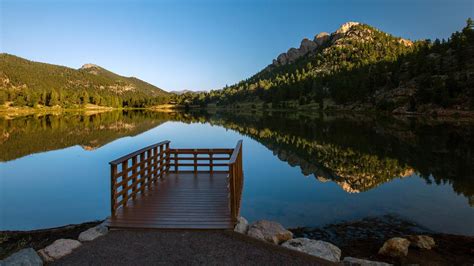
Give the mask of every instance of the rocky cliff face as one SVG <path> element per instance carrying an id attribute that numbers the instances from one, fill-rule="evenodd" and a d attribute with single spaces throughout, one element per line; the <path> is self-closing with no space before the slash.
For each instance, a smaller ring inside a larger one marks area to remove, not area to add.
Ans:
<path id="1" fill-rule="evenodd" d="M 326 47 L 334 45 L 341 45 L 338 41 L 344 38 L 358 39 L 364 41 L 369 41 L 371 32 L 368 29 L 366 33 L 356 29 L 354 27 L 362 24 L 358 22 L 348 22 L 341 25 L 340 28 L 331 34 L 324 32 L 318 33 L 312 41 L 306 38 L 302 40 L 299 48 L 290 48 L 286 53 L 282 53 L 275 59 L 273 61 L 270 67 L 275 66 L 281 66 L 293 63 L 300 58 L 306 55 L 314 53 L 320 48 Z M 410 46 L 414 44 L 410 40 L 402 39 L 400 38 L 399 42 L 406 46 Z"/>

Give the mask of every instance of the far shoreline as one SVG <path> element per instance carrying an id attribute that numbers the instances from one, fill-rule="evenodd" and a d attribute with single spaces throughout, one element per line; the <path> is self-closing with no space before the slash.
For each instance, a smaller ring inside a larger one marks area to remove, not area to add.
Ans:
<path id="1" fill-rule="evenodd" d="M 276 112 L 278 113 L 291 111 L 301 114 L 344 114 L 355 115 L 380 116 L 399 118 L 421 118 L 431 120 L 443 120 L 452 122 L 459 121 L 474 121 L 474 111 L 466 111 L 450 109 L 433 109 L 430 113 L 426 112 L 388 112 L 373 110 L 352 110 L 344 108 L 331 108 L 322 110 L 310 108 L 306 109 L 298 107 L 292 108 L 241 108 L 230 106 L 213 106 L 207 107 L 175 105 L 168 104 L 164 105 L 147 107 L 123 107 L 119 108 L 93 105 L 89 105 L 84 107 L 64 108 L 59 106 L 51 107 L 42 107 L 38 108 L 32 107 L 0 107 L 0 117 L 12 118 L 33 115 L 42 115 L 57 114 L 77 112 L 89 114 L 93 114 L 114 111 L 125 111 L 144 110 L 158 112 L 184 112 L 205 111 L 210 113 L 231 111 L 240 114 L 247 114 Z"/>

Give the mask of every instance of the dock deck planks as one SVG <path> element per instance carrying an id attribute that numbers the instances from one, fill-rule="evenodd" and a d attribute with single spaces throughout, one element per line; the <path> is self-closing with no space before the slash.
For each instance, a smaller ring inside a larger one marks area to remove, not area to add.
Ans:
<path id="1" fill-rule="evenodd" d="M 107 220 L 108 226 L 114 228 L 144 228 L 183 229 L 232 229 L 233 225 L 229 203 L 228 173 L 213 172 L 212 176 L 209 172 L 184 172 L 172 173 L 167 173 L 159 180 L 153 184 L 146 190 L 144 194 L 138 194 L 135 199 L 129 200 L 126 206 L 119 208 L 113 216 Z"/>

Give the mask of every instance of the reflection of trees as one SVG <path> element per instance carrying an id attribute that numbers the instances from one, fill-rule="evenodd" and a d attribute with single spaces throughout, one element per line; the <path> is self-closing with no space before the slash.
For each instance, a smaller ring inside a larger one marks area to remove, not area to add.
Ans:
<path id="1" fill-rule="evenodd" d="M 87 150 L 92 150 L 121 137 L 135 135 L 145 131 L 167 121 L 167 115 L 163 113 L 136 111 L 131 112 L 123 111 L 115 111 L 94 114 L 80 113 L 69 113 L 58 115 L 24 116 L 12 119 L 4 119 L 0 118 L 0 161 L 9 161 L 27 155 L 34 153 L 65 148 L 76 145 L 80 145 Z"/>
<path id="2" fill-rule="evenodd" d="M 294 166 L 299 166 L 304 174 L 313 174 L 320 180 L 331 180 L 336 182 L 347 191 L 354 192 L 368 190 L 395 178 L 407 176 L 416 172 L 428 182 L 452 184 L 454 190 L 472 199 L 474 191 L 472 146 L 474 147 L 473 123 L 455 123 L 415 120 L 411 119 L 401 120 L 371 117 L 329 116 L 309 116 L 297 114 L 265 114 L 239 115 L 226 113 L 209 116 L 200 114 L 193 118 L 182 117 L 182 120 L 191 121 L 208 120 L 256 139 L 270 149 L 282 160 Z"/>
<path id="3" fill-rule="evenodd" d="M 7 161 L 33 153 L 80 145 L 85 149 L 94 149 L 118 138 L 138 134 L 169 120 L 190 123 L 208 123 L 222 126 L 253 138 L 267 147 L 282 160 L 293 166 L 299 166 L 304 175 L 312 174 L 321 181 L 330 180 L 337 183 L 345 190 L 349 192 L 367 191 L 395 178 L 409 175 L 416 172 L 428 182 L 452 184 L 454 190 L 466 196 L 474 206 L 474 159 L 472 155 L 474 144 L 474 123 L 464 123 L 430 122 L 408 119 L 404 120 L 384 119 L 367 116 L 354 117 L 350 116 L 326 116 L 322 115 L 310 116 L 297 113 L 285 114 L 255 114 L 249 115 L 226 113 L 209 114 L 205 113 L 166 113 L 142 111 L 116 111 L 97 114 L 77 114 L 33 116 L 10 119 L 0 119 L 0 161 Z"/>

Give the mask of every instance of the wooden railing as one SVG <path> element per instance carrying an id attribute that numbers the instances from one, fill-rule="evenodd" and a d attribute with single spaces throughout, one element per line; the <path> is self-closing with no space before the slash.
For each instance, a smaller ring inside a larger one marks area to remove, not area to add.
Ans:
<path id="1" fill-rule="evenodd" d="M 229 161 L 229 182 L 230 198 L 230 202 L 231 216 L 235 224 L 240 212 L 241 199 L 243 183 L 243 176 L 242 153 L 242 140 L 239 140 L 233 152 Z"/>
<path id="2" fill-rule="evenodd" d="M 144 194 L 147 188 L 168 173 L 191 172 L 205 172 L 211 175 L 216 172 L 223 173 L 228 173 L 229 189 L 229 202 L 232 218 L 235 222 L 239 213 L 243 182 L 242 157 L 242 140 L 239 140 L 235 149 L 170 149 L 170 141 L 164 141 L 144 148 L 124 156 L 109 163 L 111 167 L 111 212 L 113 216 L 118 208 L 122 206 L 126 206 L 130 199 L 134 199 L 140 193 Z"/>
<path id="3" fill-rule="evenodd" d="M 125 206 L 129 199 L 136 197 L 138 193 L 144 193 L 146 188 L 163 176 L 169 169 L 169 147 L 170 141 L 164 141 L 144 148 L 124 156 L 109 163 L 111 168 L 111 212 L 113 216 L 116 210 L 121 206 Z"/>
<path id="4" fill-rule="evenodd" d="M 170 172 L 195 172 L 193 173 L 202 172 L 209 172 L 212 174 L 218 167 L 217 171 L 222 172 L 227 172 L 228 162 L 233 151 L 233 149 L 169 149 L 169 162 Z"/>

